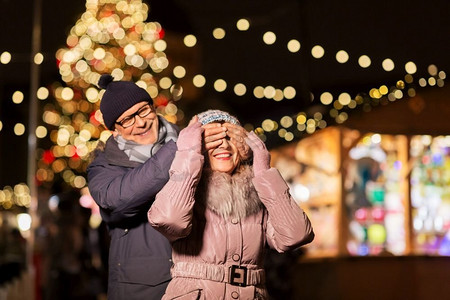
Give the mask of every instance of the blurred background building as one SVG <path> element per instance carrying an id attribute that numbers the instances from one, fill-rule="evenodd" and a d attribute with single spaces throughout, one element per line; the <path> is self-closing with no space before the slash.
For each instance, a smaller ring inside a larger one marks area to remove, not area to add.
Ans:
<path id="1" fill-rule="evenodd" d="M 289 183 L 294 197 L 310 216 L 316 233 L 315 241 L 297 253 L 280 255 L 270 252 L 267 262 L 269 290 L 274 299 L 437 299 L 448 296 L 446 281 L 450 274 L 450 125 L 450 89 L 446 75 L 450 69 L 450 3 L 446 1 L 312 1 L 292 0 L 270 1 L 95 0 L 77 1 L 35 0 L 2 0 L 0 6 L 0 188 L 0 299 L 104 299 L 108 237 L 96 206 L 90 197 L 85 172 L 91 152 L 100 140 L 106 140 L 110 134 L 103 126 L 98 104 L 102 94 L 96 84 L 100 74 L 111 73 L 116 79 L 133 80 L 146 89 L 155 100 L 158 112 L 183 128 L 194 114 L 210 108 L 223 109 L 237 116 L 248 130 L 253 130 L 266 142 L 272 153 L 273 163 Z"/>

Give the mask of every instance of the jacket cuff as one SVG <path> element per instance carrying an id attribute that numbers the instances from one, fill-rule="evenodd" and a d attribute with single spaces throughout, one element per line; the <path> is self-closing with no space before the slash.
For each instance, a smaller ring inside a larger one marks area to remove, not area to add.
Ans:
<path id="1" fill-rule="evenodd" d="M 284 179 L 276 168 L 270 168 L 270 169 L 262 171 L 257 176 L 252 179 L 252 181 L 258 194 L 260 198 L 265 200 L 276 199 L 281 195 L 285 194 L 289 190 L 289 186 L 287 184 Z M 266 205 L 266 202 L 263 203 Z"/>

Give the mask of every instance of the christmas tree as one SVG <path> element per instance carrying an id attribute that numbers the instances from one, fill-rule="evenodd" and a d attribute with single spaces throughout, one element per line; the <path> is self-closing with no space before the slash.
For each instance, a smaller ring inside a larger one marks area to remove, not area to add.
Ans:
<path id="1" fill-rule="evenodd" d="M 44 108 L 43 119 L 49 129 L 51 144 L 50 149 L 39 151 L 37 179 L 40 183 L 64 182 L 75 188 L 82 188 L 86 186 L 85 173 L 90 154 L 100 141 L 105 141 L 111 134 L 102 124 L 102 118 L 99 108 L 102 95 L 104 91 L 98 88 L 97 83 L 102 74 L 110 74 L 117 80 L 130 80 L 147 90 L 153 99 L 157 112 L 173 123 L 177 123 L 178 119 L 182 118 L 182 111 L 177 108 L 175 101 L 181 98 L 182 89 L 178 84 L 174 84 L 169 76 L 164 75 L 168 72 L 169 61 L 165 53 L 167 44 L 164 39 L 164 30 L 158 22 L 146 22 L 149 10 L 148 5 L 139 0 L 86 0 L 86 10 L 71 29 L 66 41 L 66 47 L 58 50 L 56 54 L 58 67 L 64 84 L 55 83 L 51 88 L 55 101 Z"/>

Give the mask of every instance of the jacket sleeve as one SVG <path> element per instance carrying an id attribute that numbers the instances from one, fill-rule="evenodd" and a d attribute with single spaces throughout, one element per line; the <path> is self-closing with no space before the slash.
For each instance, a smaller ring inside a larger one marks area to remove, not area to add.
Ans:
<path id="1" fill-rule="evenodd" d="M 258 194 L 262 202 L 265 206 L 268 212 L 266 236 L 269 246 L 281 253 L 291 249 L 295 249 L 303 245 L 311 242 L 314 238 L 314 234 L 312 226 L 309 219 L 305 213 L 293 199 L 289 192 L 289 188 L 284 180 L 278 170 L 273 167 L 261 173 L 258 177 L 253 178 L 253 183 Z"/>
<path id="2" fill-rule="evenodd" d="M 135 168 L 128 168 L 111 165 L 107 163 L 104 155 L 100 154 L 88 168 L 87 172 L 90 192 L 93 197 L 101 209 L 102 217 L 107 224 L 112 225 L 118 225 L 123 222 L 130 222 L 134 216 L 145 214 L 155 196 L 169 179 L 169 169 L 177 148 L 175 142 L 171 141 L 163 146 L 157 153 L 140 166 Z"/>
<path id="3" fill-rule="evenodd" d="M 170 178 L 168 182 L 161 191 L 157 194 L 156 199 L 148 211 L 148 219 L 152 227 L 159 231 L 171 242 L 189 235 L 192 228 L 193 209 L 195 201 L 194 197 L 196 188 L 199 181 L 204 160 L 204 156 L 194 151 L 178 151 L 176 154 L 170 170 Z"/>

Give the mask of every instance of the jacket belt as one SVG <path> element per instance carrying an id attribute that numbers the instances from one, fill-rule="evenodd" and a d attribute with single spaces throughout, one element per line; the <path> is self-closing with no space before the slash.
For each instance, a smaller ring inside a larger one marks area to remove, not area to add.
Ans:
<path id="1" fill-rule="evenodd" d="M 202 263 L 190 262 L 177 262 L 172 266 L 171 271 L 172 277 L 182 277 L 199 279 L 210 280 L 218 282 L 230 283 L 230 267 L 233 265 L 218 265 Z M 247 266 L 247 275 L 245 281 L 246 285 L 257 285 L 265 283 L 265 273 L 264 269 L 251 269 L 252 266 Z"/>

